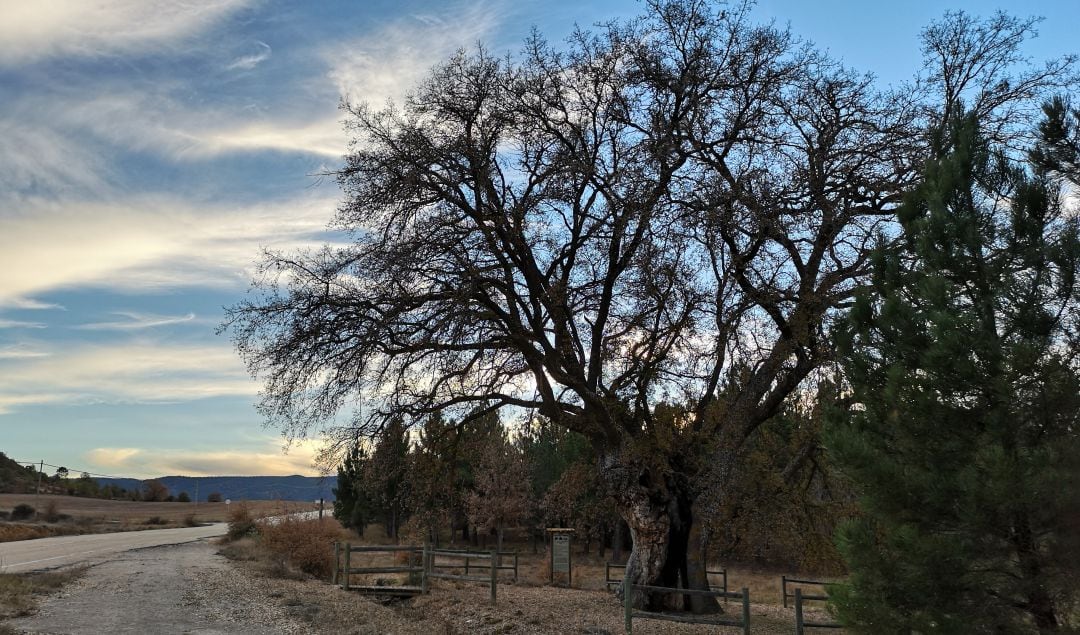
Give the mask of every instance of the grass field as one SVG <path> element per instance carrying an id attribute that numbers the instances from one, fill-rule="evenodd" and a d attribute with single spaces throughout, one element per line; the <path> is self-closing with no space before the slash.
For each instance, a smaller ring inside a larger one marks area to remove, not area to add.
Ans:
<path id="1" fill-rule="evenodd" d="M 17 505 L 26 504 L 38 510 L 38 517 L 18 522 L 0 521 L 0 542 L 53 536 L 175 527 L 228 520 L 230 509 L 241 503 L 182 503 L 121 501 L 52 495 L 0 494 L 0 511 L 10 512 Z M 290 501 L 244 501 L 250 512 L 255 518 L 318 509 L 314 503 Z M 46 517 L 50 509 L 54 517 L 51 523 Z"/>

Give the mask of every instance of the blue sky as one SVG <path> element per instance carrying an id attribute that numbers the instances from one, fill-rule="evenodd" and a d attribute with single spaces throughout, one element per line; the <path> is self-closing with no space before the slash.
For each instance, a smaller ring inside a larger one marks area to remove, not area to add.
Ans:
<path id="1" fill-rule="evenodd" d="M 258 390 L 224 336 L 214 335 L 225 307 L 242 298 L 261 248 L 292 249 L 320 244 L 339 197 L 335 184 L 313 176 L 338 166 L 346 144 L 337 106 L 342 95 L 378 105 L 401 96 L 428 68 L 464 45 L 514 52 L 532 25 L 557 42 L 573 27 L 640 11 L 637 2 L 423 2 L 419 1 L 313 2 L 95 0 L 0 2 L 0 450 L 12 457 L 116 476 L 314 473 L 310 463 L 318 442 L 302 443 L 283 453 L 279 433 L 263 428 L 254 406 Z M 986 14 L 1000 7 L 1015 14 L 1047 17 L 1028 52 L 1038 59 L 1073 51 L 1072 31 L 1080 21 L 1080 2 L 875 2 L 847 0 L 761 0 L 754 11 L 758 20 L 776 20 L 853 67 L 877 75 L 882 84 L 903 82 L 919 68 L 918 31 L 948 8 Z"/>

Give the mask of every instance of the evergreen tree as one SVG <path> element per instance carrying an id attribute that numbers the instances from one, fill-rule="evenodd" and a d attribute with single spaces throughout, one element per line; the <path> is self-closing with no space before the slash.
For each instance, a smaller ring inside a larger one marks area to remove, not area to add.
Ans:
<path id="1" fill-rule="evenodd" d="M 1080 255 L 1076 218 L 1063 217 L 1058 186 L 1044 172 L 1027 173 L 979 137 L 977 121 L 970 117 L 954 121 L 937 135 L 935 157 L 925 167 L 923 182 L 907 196 L 899 214 L 903 235 L 877 251 L 873 264 L 872 290 L 859 297 L 837 339 L 839 353 L 856 403 L 846 415 L 834 411 L 826 437 L 833 458 L 858 486 L 863 517 L 842 527 L 838 542 L 852 574 L 848 583 L 833 590 L 833 607 L 841 621 L 863 632 L 946 633 L 1054 631 L 1063 621 L 1062 609 L 1076 594 L 1076 520 L 1080 505 L 1080 356 L 1069 320 L 1078 309 L 1077 271 Z"/>
<path id="2" fill-rule="evenodd" d="M 338 467 L 337 486 L 332 490 L 335 497 L 333 515 L 343 526 L 353 528 L 362 536 L 366 524 L 372 516 L 370 497 L 367 492 L 363 478 L 365 466 L 368 460 L 365 450 L 358 443 L 354 443 L 342 464 Z"/>
<path id="3" fill-rule="evenodd" d="M 367 462 L 362 476 L 378 516 L 383 522 L 387 537 L 397 538 L 398 528 L 405 522 L 407 514 L 408 486 L 407 475 L 409 450 L 408 429 L 403 419 L 397 417 L 388 421 L 379 433 L 372 451 L 371 459 Z"/>

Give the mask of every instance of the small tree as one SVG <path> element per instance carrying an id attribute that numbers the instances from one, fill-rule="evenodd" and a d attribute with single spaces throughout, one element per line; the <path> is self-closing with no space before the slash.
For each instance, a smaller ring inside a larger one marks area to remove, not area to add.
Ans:
<path id="1" fill-rule="evenodd" d="M 182 503 L 190 503 L 191 499 L 188 493 L 185 491 L 179 493 L 176 498 L 176 501 Z"/>
<path id="2" fill-rule="evenodd" d="M 222 494 L 219 492 L 213 492 L 208 495 L 206 499 L 208 503 L 218 503 L 223 502 L 224 499 Z"/>
<path id="3" fill-rule="evenodd" d="M 1068 321 L 1080 310 L 1077 276 L 1080 265 L 1080 238 L 1076 220 L 1062 217 L 1058 188 L 1046 176 L 1025 174 L 980 137 L 975 119 L 955 118 L 938 136 L 938 157 L 927 164 L 924 182 L 909 194 L 899 214 L 904 233 L 894 245 L 881 247 L 874 260 L 873 289 L 859 298 L 839 339 L 840 355 L 858 406 L 845 416 L 835 415 L 827 438 L 835 459 L 857 484 L 864 517 L 842 528 L 839 544 L 851 570 L 850 583 L 835 590 L 833 603 L 841 620 L 864 632 L 905 631 L 956 633 L 1052 631 L 1061 623 L 1063 601 L 1077 596 L 1076 518 L 1080 517 L 1080 349 Z"/>
<path id="4" fill-rule="evenodd" d="M 143 501 L 159 502 L 164 501 L 169 497 L 169 488 L 160 481 L 156 480 L 149 480 L 144 482 Z"/>
<path id="5" fill-rule="evenodd" d="M 497 540 L 496 549 L 501 552 L 505 531 L 509 527 L 522 524 L 528 516 L 530 509 L 530 490 L 527 467 L 520 453 L 503 435 L 492 439 L 486 448 L 476 468 L 474 490 L 467 497 L 467 508 L 470 521 L 480 530 L 495 532 Z"/>

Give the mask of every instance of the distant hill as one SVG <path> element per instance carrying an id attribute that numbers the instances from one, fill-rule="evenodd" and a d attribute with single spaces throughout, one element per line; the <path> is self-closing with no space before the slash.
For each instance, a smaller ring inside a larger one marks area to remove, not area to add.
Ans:
<path id="1" fill-rule="evenodd" d="M 37 472 L 31 468 L 27 468 L 7 457 L 4 453 L 0 452 L 0 493 L 28 493 L 36 490 L 38 479 Z"/>
<path id="2" fill-rule="evenodd" d="M 320 477 L 306 477 L 298 475 L 285 476 L 224 476 L 206 477 L 166 476 L 155 479 L 169 488 L 170 494 L 176 496 L 185 491 L 193 501 L 197 490 L 199 501 L 206 501 L 210 493 L 220 493 L 224 498 L 236 501 L 245 500 L 267 500 L 312 501 L 322 498 L 329 502 L 333 500 L 333 489 L 336 485 L 336 476 Z M 98 478 L 99 485 L 117 485 L 131 491 L 142 491 L 144 480 L 122 478 L 118 479 Z"/>

